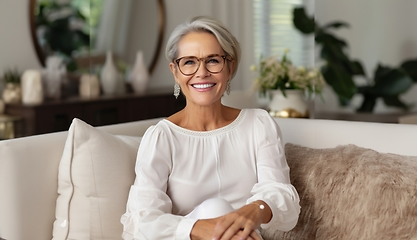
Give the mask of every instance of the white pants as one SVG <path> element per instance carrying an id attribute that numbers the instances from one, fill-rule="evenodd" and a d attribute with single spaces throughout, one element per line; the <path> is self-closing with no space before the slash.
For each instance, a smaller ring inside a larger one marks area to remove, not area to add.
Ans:
<path id="1" fill-rule="evenodd" d="M 199 205 L 190 213 L 185 216 L 185 217 L 189 218 L 198 219 L 204 219 L 215 218 L 226 214 L 235 210 L 230 204 L 230 203 L 225 200 L 221 198 L 212 198 L 206 200 Z"/>

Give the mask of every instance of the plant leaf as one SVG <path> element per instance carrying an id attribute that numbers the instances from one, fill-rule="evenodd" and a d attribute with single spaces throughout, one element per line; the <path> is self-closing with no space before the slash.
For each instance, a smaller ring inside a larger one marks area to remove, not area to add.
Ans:
<path id="1" fill-rule="evenodd" d="M 408 105 L 401 101 L 398 96 L 385 96 L 387 97 L 383 97 L 384 103 L 388 106 L 398 107 L 403 109 L 405 110 L 409 110 L 409 107 L 412 105 Z"/>
<path id="2" fill-rule="evenodd" d="M 323 29 L 334 28 L 339 28 L 344 27 L 348 28 L 351 26 L 348 23 L 340 21 L 334 21 L 336 22 L 329 23 L 325 25 L 322 27 Z"/>
<path id="3" fill-rule="evenodd" d="M 324 32 L 319 32 L 317 36 L 316 37 L 316 42 L 322 45 L 321 52 L 320 54 L 322 58 L 328 61 L 329 62 L 340 64 L 346 64 L 345 68 L 349 65 L 350 61 L 347 55 L 344 53 L 343 48 L 348 46 L 346 44 L 343 40 L 340 40 L 333 36 Z"/>
<path id="4" fill-rule="evenodd" d="M 361 75 L 366 76 L 364 69 L 361 63 L 357 60 L 354 60 L 349 62 L 349 69 L 351 73 L 351 74 L 356 75 Z"/>
<path id="5" fill-rule="evenodd" d="M 313 17 L 308 17 L 303 7 L 297 7 L 293 9 L 293 23 L 295 27 L 303 33 L 306 34 L 310 34 L 315 32 L 316 25 Z"/>
<path id="6" fill-rule="evenodd" d="M 361 86 L 357 87 L 357 93 L 365 95 L 368 94 L 372 94 L 372 87 L 374 86 Z"/>
<path id="7" fill-rule="evenodd" d="M 415 60 L 410 60 L 406 61 L 401 64 L 401 68 L 404 69 L 405 72 L 407 72 L 411 79 L 415 82 L 417 82 L 417 59 Z"/>
<path id="8" fill-rule="evenodd" d="M 339 38 L 335 37 L 335 36 L 323 31 L 318 31 L 315 37 L 315 41 L 318 43 L 322 43 L 324 45 L 333 45 L 336 47 L 342 49 L 340 50 L 341 52 L 344 47 L 348 47 L 348 44 L 343 40 Z"/>
<path id="9" fill-rule="evenodd" d="M 379 81 L 379 79 L 383 78 L 388 72 L 392 70 L 392 68 L 386 67 L 380 64 L 379 63 L 375 71 L 374 76 L 374 80 L 375 82 Z"/>
<path id="10" fill-rule="evenodd" d="M 376 103 L 376 99 L 377 99 L 375 96 L 367 94 L 364 94 L 364 98 L 362 103 L 360 107 L 357 110 L 357 112 L 372 112 L 374 107 Z"/>
<path id="11" fill-rule="evenodd" d="M 411 78 L 401 69 L 379 68 L 375 74 L 375 84 L 372 90 L 373 94 L 377 96 L 396 96 L 405 92 L 411 87 L 413 83 Z"/>
<path id="12" fill-rule="evenodd" d="M 351 75 L 342 67 L 340 65 L 328 62 L 328 64 L 322 67 L 321 71 L 325 80 L 333 89 L 339 96 L 341 98 L 346 100 L 350 100 L 357 91 L 357 89 L 355 85 Z"/>

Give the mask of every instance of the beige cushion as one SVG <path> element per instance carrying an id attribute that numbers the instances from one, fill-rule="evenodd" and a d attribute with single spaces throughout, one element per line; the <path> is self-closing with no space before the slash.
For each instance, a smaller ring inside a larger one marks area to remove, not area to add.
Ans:
<path id="1" fill-rule="evenodd" d="M 56 210 L 56 218 L 53 229 L 53 239 L 121 239 L 122 227 L 120 220 L 121 215 L 125 212 L 128 193 L 135 177 L 134 169 L 137 151 L 141 137 L 116 136 L 97 129 L 75 118 L 70 128 L 59 167 L 58 182 L 58 196 Z"/>
<path id="2" fill-rule="evenodd" d="M 383 154 L 370 149 L 361 148 L 354 145 L 345 145 L 327 149 L 314 149 L 286 143 L 285 149 L 288 163 L 291 169 L 291 180 L 298 191 L 300 196 L 301 212 L 297 226 L 292 231 L 285 233 L 281 232 L 265 234 L 266 239 L 417 239 L 417 157 L 405 156 L 390 154 Z"/>

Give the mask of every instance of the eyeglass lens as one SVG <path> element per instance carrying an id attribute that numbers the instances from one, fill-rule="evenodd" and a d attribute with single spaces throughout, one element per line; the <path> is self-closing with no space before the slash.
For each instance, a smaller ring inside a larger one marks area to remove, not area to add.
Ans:
<path id="1" fill-rule="evenodd" d="M 224 57 L 220 56 L 212 56 L 208 57 L 199 59 L 196 57 L 186 57 L 180 58 L 178 62 L 178 66 L 181 72 L 186 75 L 190 75 L 194 74 L 198 71 L 200 64 L 200 60 L 204 60 L 205 69 L 211 73 L 217 73 L 222 71 L 224 64 Z"/>

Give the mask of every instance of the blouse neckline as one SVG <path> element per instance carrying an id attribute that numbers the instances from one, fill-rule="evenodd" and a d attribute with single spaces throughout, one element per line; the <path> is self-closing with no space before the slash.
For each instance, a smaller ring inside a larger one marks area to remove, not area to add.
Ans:
<path id="1" fill-rule="evenodd" d="M 230 131 L 240 124 L 244 118 L 246 114 L 246 109 L 241 109 L 241 110 L 236 118 L 232 122 L 227 125 L 217 129 L 206 131 L 200 131 L 190 130 L 179 126 L 166 119 L 161 120 L 167 124 L 172 129 L 176 131 L 191 135 L 198 136 L 210 136 L 225 132 Z"/>

